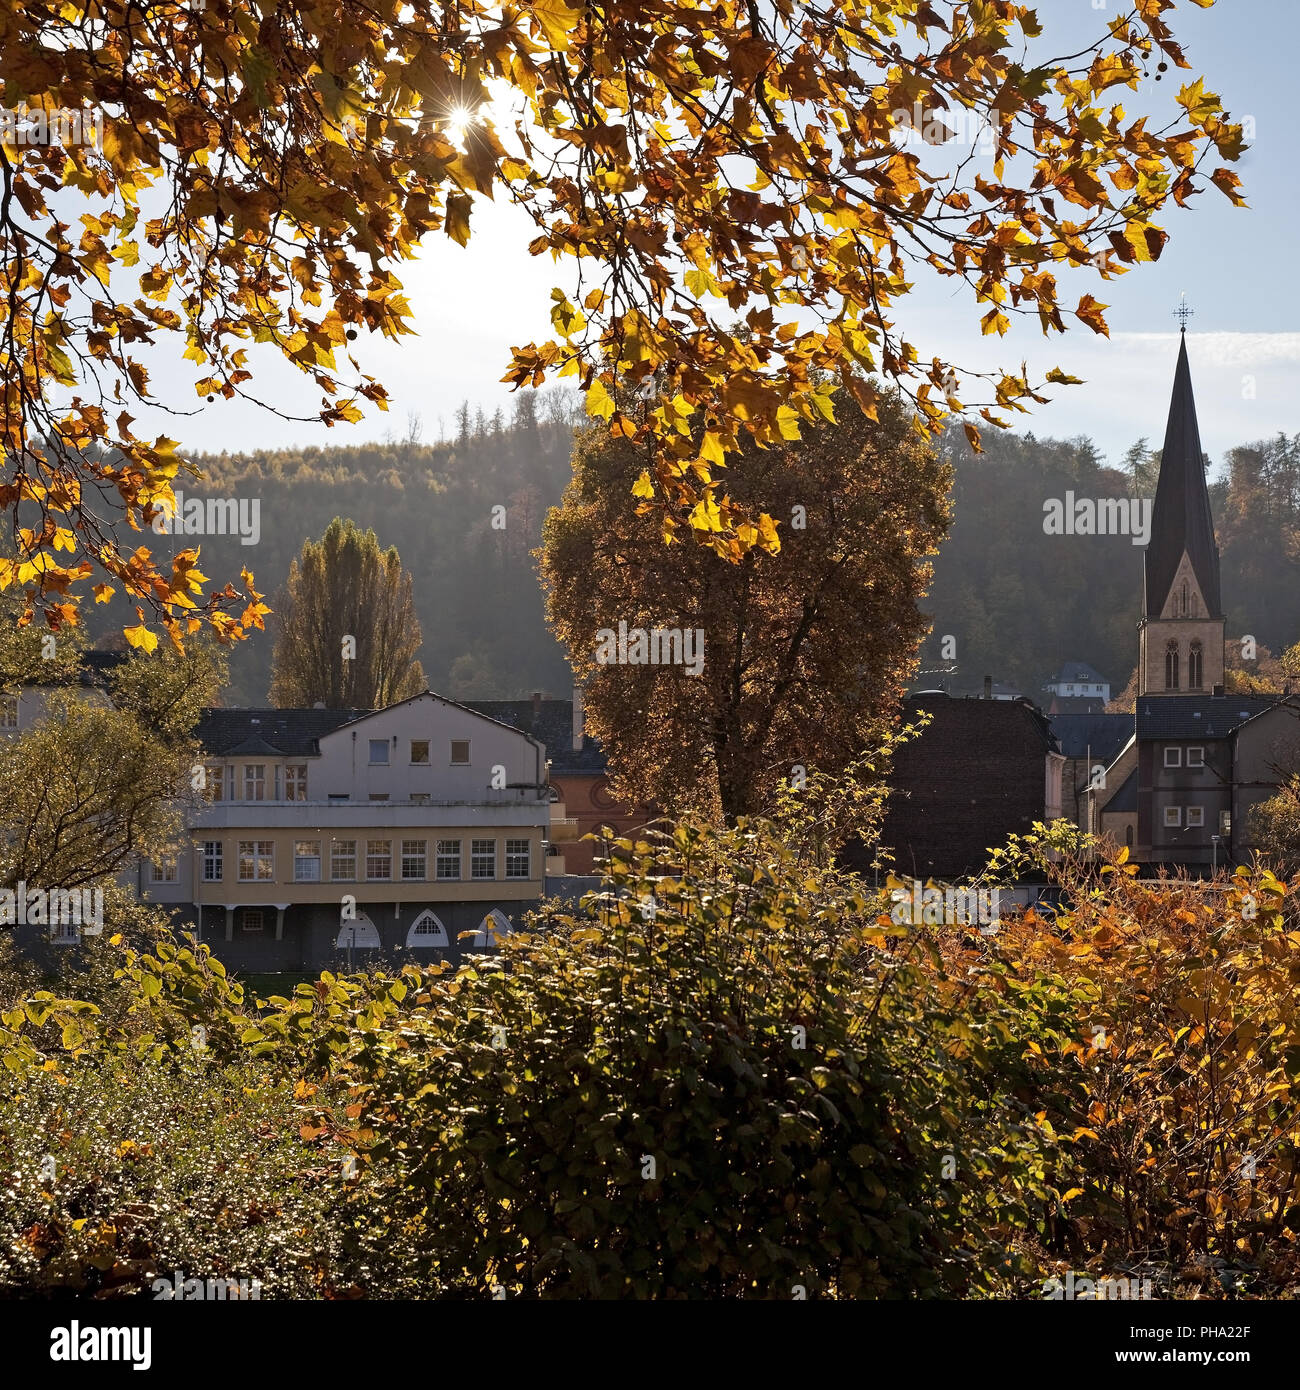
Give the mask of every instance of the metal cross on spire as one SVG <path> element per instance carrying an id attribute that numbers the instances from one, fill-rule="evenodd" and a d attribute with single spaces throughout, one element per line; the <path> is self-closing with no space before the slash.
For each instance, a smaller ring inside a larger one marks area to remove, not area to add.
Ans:
<path id="1" fill-rule="evenodd" d="M 1172 314 L 1179 319 L 1180 323 L 1180 332 L 1185 335 L 1187 319 L 1194 316 L 1194 311 L 1189 308 L 1186 304 L 1184 291 L 1180 298 L 1180 303 L 1177 309 Z"/>

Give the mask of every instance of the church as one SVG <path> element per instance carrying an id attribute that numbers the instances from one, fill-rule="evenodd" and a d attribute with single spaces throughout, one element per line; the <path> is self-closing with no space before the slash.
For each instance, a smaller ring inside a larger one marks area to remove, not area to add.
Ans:
<path id="1" fill-rule="evenodd" d="M 1248 861 L 1255 849 L 1250 813 L 1300 768 L 1300 697 L 1248 696 L 1225 693 L 1225 619 L 1220 590 L 1219 559 L 1201 446 L 1184 328 L 1179 351 L 1145 558 L 1136 707 L 1131 735 L 1108 767 L 1093 767 L 1087 792 L 1087 827 L 1125 847 L 1138 864 L 1180 866 L 1194 874 Z"/>

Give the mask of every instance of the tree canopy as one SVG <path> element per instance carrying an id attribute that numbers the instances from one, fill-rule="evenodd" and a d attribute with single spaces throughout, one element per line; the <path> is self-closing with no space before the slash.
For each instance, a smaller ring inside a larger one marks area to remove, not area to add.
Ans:
<path id="1" fill-rule="evenodd" d="M 280 707 L 311 706 L 321 702 L 330 709 L 367 709 L 385 707 L 423 691 L 427 686 L 417 655 L 423 636 L 414 610 L 411 576 L 403 568 L 396 548 L 383 551 L 373 530 L 361 532 L 351 520 L 333 519 L 320 542 L 306 541 L 291 568 L 286 587 L 278 602 L 270 697 Z"/>
<path id="2" fill-rule="evenodd" d="M 44 137 L 20 140 L 11 121 L 0 149 L 0 373 L 6 470 L 0 505 L 13 512 L 20 553 L 0 566 L 0 585 L 18 584 L 54 627 L 77 620 L 81 584 L 98 577 L 97 598 L 118 585 L 142 608 L 133 640 L 154 642 L 145 610 L 176 638 L 206 620 L 226 639 L 245 635 L 265 612 L 250 576 L 206 594 L 192 549 L 163 565 L 129 537 L 169 505 L 186 466 L 172 438 L 137 436 L 132 411 L 151 402 L 147 351 L 172 344 L 193 364 L 197 399 L 259 398 L 250 348 L 266 343 L 300 368 L 317 398 L 304 412 L 333 426 L 387 401 L 351 343 L 363 332 L 397 339 L 413 330 L 397 269 L 430 234 L 466 243 L 481 199 L 503 197 L 527 210 L 537 229 L 528 251 L 570 261 L 554 294 L 552 340 L 515 347 L 506 379 L 522 385 L 573 374 L 592 413 L 644 447 L 665 534 L 687 530 L 732 559 L 771 534 L 716 481 L 715 470 L 748 439 L 770 445 L 831 414 L 837 381 L 873 412 L 871 372 L 906 389 L 926 424 L 952 410 L 993 421 L 1044 397 L 1021 370 L 963 373 L 909 341 L 894 319 L 919 267 L 966 284 L 986 334 L 1003 335 L 1017 313 L 1062 332 L 1068 316 L 1105 333 L 1104 304 L 1087 292 L 1071 308 L 1057 292 L 1061 270 L 1088 267 L 1104 282 L 1159 254 L 1167 236 L 1154 219 L 1212 183 L 1236 203 L 1243 134 L 1200 78 L 1176 90 L 1177 116 L 1161 125 L 1110 100 L 1188 64 L 1167 22 L 1174 0 L 1145 0 L 1102 24 L 1094 44 L 1057 58 L 1034 11 L 1011 0 L 716 0 L 627 0 L 610 7 L 528 0 L 504 9 L 474 0 L 383 0 L 365 7 L 325 1 L 216 0 L 200 6 L 0 2 L 0 77 L 7 106 L 28 109 Z M 991 165 L 946 148 L 949 125 L 976 119 L 992 133 Z M 52 136 L 62 109 L 95 117 L 99 141 Z M 619 385 L 637 388 L 653 407 L 635 415 L 620 405 Z M 71 191 L 86 202 L 76 227 L 65 220 Z"/>
<path id="3" fill-rule="evenodd" d="M 728 493 L 740 504 L 764 497 L 783 519 L 771 553 L 751 546 L 735 565 L 720 566 L 704 547 L 664 547 L 654 529 L 628 514 L 623 502 L 642 464 L 637 449 L 608 430 L 592 430 L 577 446 L 573 482 L 544 527 L 543 572 L 552 624 L 584 685 L 588 729 L 602 741 L 626 800 L 676 806 L 696 805 L 731 818 L 758 810 L 795 768 L 840 772 L 877 740 L 916 666 L 916 650 L 929 625 L 917 608 L 931 575 L 929 559 L 947 530 L 950 472 L 911 428 L 910 413 L 894 398 L 881 397 L 874 422 L 853 401 L 845 401 L 838 422 L 809 429 L 801 442 L 763 449 L 752 443 L 727 466 Z M 599 632 L 630 628 L 695 629 L 703 641 L 695 665 L 599 663 Z"/>

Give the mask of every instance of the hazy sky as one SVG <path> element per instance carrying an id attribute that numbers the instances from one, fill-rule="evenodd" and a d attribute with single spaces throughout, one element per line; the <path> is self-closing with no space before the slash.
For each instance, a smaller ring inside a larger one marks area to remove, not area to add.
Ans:
<path id="1" fill-rule="evenodd" d="M 1172 236 L 1159 262 L 1107 283 L 1088 270 L 1061 276 L 1061 299 L 1072 305 L 1086 291 L 1109 305 L 1110 341 L 1097 337 L 1071 317 L 1069 333 L 1044 340 L 1034 323 L 1017 321 L 1005 340 L 981 338 L 973 297 L 964 287 L 924 284 L 898 307 L 897 321 L 926 359 L 935 354 L 983 368 L 1028 366 L 1032 375 L 1057 364 L 1087 384 L 1055 389 L 1053 402 L 1018 420 L 1017 428 L 1060 437 L 1088 434 L 1113 462 L 1140 435 L 1160 443 L 1175 361 L 1178 331 L 1171 315 L 1183 290 L 1193 311 L 1188 344 L 1204 446 L 1216 461 L 1235 443 L 1300 429 L 1296 387 L 1300 350 L 1296 272 L 1298 212 L 1294 59 L 1300 28 L 1297 0 L 1224 0 L 1205 12 L 1183 0 L 1171 22 L 1193 65 L 1191 75 L 1170 70 L 1150 96 L 1111 89 L 1131 115 L 1170 103 L 1180 83 L 1202 73 L 1235 119 L 1252 117 L 1255 145 L 1236 166 L 1251 208 L 1235 209 L 1213 188 L 1160 219 Z M 553 263 L 526 255 L 532 225 L 520 212 L 479 201 L 468 249 L 434 236 L 418 261 L 399 268 L 420 332 L 396 345 L 362 336 L 362 366 L 384 382 L 394 401 L 389 415 L 372 412 L 357 426 L 334 428 L 282 421 L 252 405 L 220 401 L 187 417 L 156 422 L 189 449 L 236 451 L 293 444 L 342 444 L 404 432 L 408 410 L 422 414 L 426 440 L 438 436 L 440 416 L 450 431 L 458 404 L 511 409 L 510 392 L 500 384 L 512 345 L 548 337 L 549 290 L 559 280 Z M 1054 54 L 1079 48 L 1122 8 L 1089 0 L 1045 0 L 1037 6 Z M 272 357 L 260 357 L 267 395 L 300 414 L 312 411 L 318 396 L 304 377 Z M 193 401 L 191 371 L 151 358 L 155 388 Z M 142 428 L 154 421 L 136 411 Z"/>

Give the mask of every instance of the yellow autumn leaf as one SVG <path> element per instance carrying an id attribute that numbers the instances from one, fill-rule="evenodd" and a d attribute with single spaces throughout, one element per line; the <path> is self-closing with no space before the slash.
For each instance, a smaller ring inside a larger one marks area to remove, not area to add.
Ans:
<path id="1" fill-rule="evenodd" d="M 558 52 L 568 51 L 570 39 L 570 33 L 582 16 L 582 10 L 571 8 L 562 0 L 531 0 L 527 7 L 543 31 L 552 49 Z"/>
<path id="2" fill-rule="evenodd" d="M 586 393 L 586 409 L 588 414 L 594 417 L 608 419 L 614 414 L 615 404 L 602 382 L 595 378 Z"/>
<path id="3" fill-rule="evenodd" d="M 780 552 L 781 544 L 777 533 L 776 524 L 771 516 L 763 512 L 758 519 L 759 543 L 761 548 L 772 555 Z"/>
<path id="4" fill-rule="evenodd" d="M 643 469 L 632 490 L 634 496 L 648 499 L 653 498 L 654 494 L 653 484 L 648 471 Z"/>
<path id="5" fill-rule="evenodd" d="M 124 629 L 124 636 L 131 646 L 150 653 L 156 649 L 158 642 L 158 637 L 142 624 Z"/>

